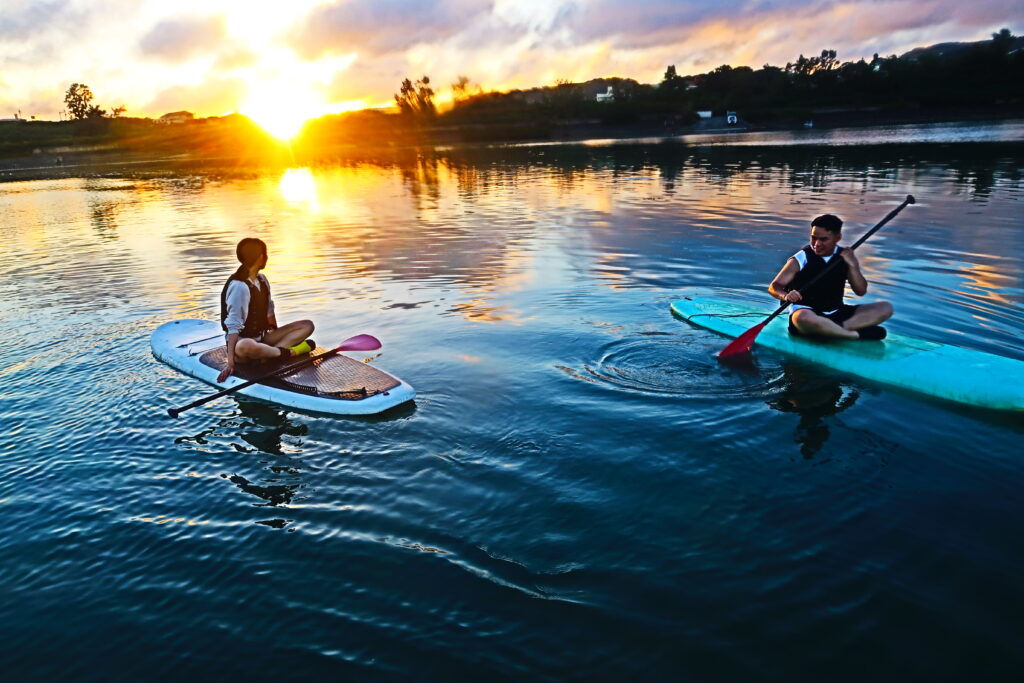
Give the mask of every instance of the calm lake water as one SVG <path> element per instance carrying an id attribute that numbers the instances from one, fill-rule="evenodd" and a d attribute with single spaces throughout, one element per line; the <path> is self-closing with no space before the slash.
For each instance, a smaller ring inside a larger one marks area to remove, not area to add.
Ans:
<path id="1" fill-rule="evenodd" d="M 705 146 L 675 142 L 529 146 L 416 153 L 384 162 L 322 164 L 312 168 L 95 169 L 86 176 L 0 184 L 0 465 L 0 656 L 7 680 L 297 680 L 657 680 L 720 681 L 1011 680 L 1024 668 L 1024 534 L 1022 416 L 977 410 L 867 383 L 759 349 L 753 370 L 722 366 L 713 358 L 727 340 L 671 317 L 669 303 L 696 288 L 758 298 L 788 256 L 805 243 L 810 218 L 825 211 L 842 215 L 850 243 L 912 192 L 919 201 L 860 248 L 871 296 L 895 303 L 894 331 L 1024 360 L 1024 146 L 1017 142 L 951 144 L 955 134 L 933 144 Z M 420 392 L 416 402 L 374 419 L 342 419 L 300 413 L 241 398 L 223 398 L 171 420 L 164 411 L 210 391 L 151 358 L 148 336 L 159 323 L 182 317 L 216 318 L 220 286 L 235 266 L 233 245 L 247 234 L 266 239 L 279 319 L 312 318 L 323 346 L 366 332 L 385 342 L 372 363 L 409 381 Z"/>

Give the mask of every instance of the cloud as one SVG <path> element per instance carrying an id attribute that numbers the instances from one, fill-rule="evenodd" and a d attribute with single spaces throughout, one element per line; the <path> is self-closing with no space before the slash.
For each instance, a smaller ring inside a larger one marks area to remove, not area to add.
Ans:
<path id="1" fill-rule="evenodd" d="M 5 7 L 0 8 L 0 38 L 5 40 L 20 41 L 30 40 L 37 36 L 41 29 L 58 24 L 67 24 L 75 19 L 78 14 L 72 6 L 70 0 L 50 0 L 42 2 L 15 1 L 9 4 L 5 1 Z"/>
<path id="2" fill-rule="evenodd" d="M 139 40 L 139 48 L 144 55 L 174 62 L 184 62 L 198 54 L 217 51 L 223 44 L 226 33 L 224 19 L 220 17 L 182 17 L 160 21 Z"/>
<path id="3" fill-rule="evenodd" d="M 964 3 L 957 0 L 741 0 L 706 0 L 702 1 L 652 0 L 640 3 L 635 0 L 562 0 L 563 28 L 570 32 L 574 43 L 607 40 L 617 49 L 642 49 L 672 45 L 696 45 L 698 38 L 715 34 L 714 44 L 706 46 L 718 53 L 726 52 L 721 48 L 762 48 L 765 52 L 774 54 L 784 35 L 815 44 L 797 46 L 797 51 L 841 44 L 854 48 L 859 43 L 879 38 L 895 32 L 917 30 L 945 24 L 968 28 L 984 28 L 1020 14 L 1020 0 L 990 0 L 974 3 Z M 736 63 L 726 53 L 717 59 L 703 57 L 705 62 Z M 772 36 L 775 41 L 761 41 L 759 36 Z M 784 47 L 793 52 L 793 42 Z"/>
<path id="4" fill-rule="evenodd" d="M 141 110 L 155 114 L 181 110 L 187 110 L 204 114 L 220 114 L 236 110 L 247 92 L 247 86 L 243 80 L 235 78 L 213 79 L 199 84 L 175 85 L 161 91 Z"/>
<path id="5" fill-rule="evenodd" d="M 955 11 L 946 8 L 955 24 L 966 26 L 992 26 L 999 24 L 1000 28 L 1014 26 L 1021 27 L 1024 14 L 1020 0 L 985 0 L 984 2 L 964 3 L 957 5 Z"/>
<path id="6" fill-rule="evenodd" d="M 324 90 L 324 96 L 328 102 L 339 102 L 368 99 L 368 104 L 389 103 L 392 99 L 393 93 L 398 92 L 403 78 L 417 79 L 424 74 L 416 72 L 411 72 L 405 59 L 398 54 L 377 58 L 371 61 L 357 61 L 347 68 L 336 72 Z"/>
<path id="7" fill-rule="evenodd" d="M 491 0 L 440 0 L 436 2 L 424 2 L 416 0 L 349 0 L 318 6 L 294 28 L 289 37 L 289 46 L 306 59 L 314 59 L 326 53 L 340 53 L 362 51 L 377 54 L 400 51 L 421 43 L 434 43 L 442 41 L 462 31 L 476 18 L 489 12 L 492 5 Z"/>
<path id="8" fill-rule="evenodd" d="M 618 36 L 622 45 L 638 46 L 662 41 L 671 35 L 677 40 L 685 38 L 685 30 L 695 24 L 730 15 L 735 18 L 746 17 L 758 12 L 762 3 L 750 3 L 734 0 L 721 0 L 717 2 L 681 2 L 670 0 L 657 0 L 641 3 L 618 0 L 583 0 L 573 4 L 566 17 L 569 27 L 577 38 L 583 41 L 603 39 Z M 747 12 L 738 11 L 743 4 L 749 7 Z M 662 36 L 653 41 L 650 36 Z"/>

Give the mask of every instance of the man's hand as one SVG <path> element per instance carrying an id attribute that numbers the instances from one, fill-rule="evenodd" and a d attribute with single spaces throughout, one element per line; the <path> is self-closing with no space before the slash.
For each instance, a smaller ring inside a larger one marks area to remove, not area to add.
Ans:
<path id="1" fill-rule="evenodd" d="M 217 382 L 220 383 L 224 382 L 228 377 L 234 373 L 234 363 L 233 359 L 228 361 L 226 366 L 217 377 Z"/>
<path id="2" fill-rule="evenodd" d="M 801 293 L 796 290 L 792 290 L 787 292 L 783 300 L 790 303 L 796 303 L 801 301 L 802 297 Z"/>
<path id="3" fill-rule="evenodd" d="M 839 253 L 847 263 L 848 267 L 847 279 L 853 292 L 858 296 L 863 296 L 867 291 L 868 285 L 866 280 L 861 272 L 858 261 L 852 250 L 848 249 L 844 249 Z"/>

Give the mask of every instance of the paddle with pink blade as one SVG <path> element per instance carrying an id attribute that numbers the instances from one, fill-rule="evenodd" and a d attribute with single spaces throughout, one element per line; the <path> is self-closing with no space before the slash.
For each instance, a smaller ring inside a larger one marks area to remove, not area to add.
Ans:
<path id="1" fill-rule="evenodd" d="M 345 340 L 337 347 L 318 355 L 313 356 L 268 373 L 259 377 L 236 385 L 197 400 L 187 405 L 177 408 L 169 408 L 167 411 L 170 416 L 176 418 L 180 413 L 232 393 L 275 377 L 287 375 L 302 368 L 335 355 L 344 351 L 368 351 L 380 349 L 382 345 L 378 339 L 368 334 L 361 334 Z"/>

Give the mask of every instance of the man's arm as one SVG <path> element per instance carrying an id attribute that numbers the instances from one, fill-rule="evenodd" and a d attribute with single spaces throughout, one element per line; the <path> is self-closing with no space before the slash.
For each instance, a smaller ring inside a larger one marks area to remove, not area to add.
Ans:
<path id="1" fill-rule="evenodd" d="M 868 288 L 868 284 L 860 269 L 859 263 L 852 249 L 843 249 L 840 254 L 848 264 L 848 274 L 847 278 L 853 292 L 858 296 L 864 296 Z"/>
<path id="2" fill-rule="evenodd" d="M 799 292 L 795 290 L 790 291 L 787 289 L 800 270 L 800 266 L 796 259 L 791 257 L 770 284 L 768 290 L 771 295 L 781 301 L 787 301 L 791 303 L 799 302 L 802 298 Z"/>

